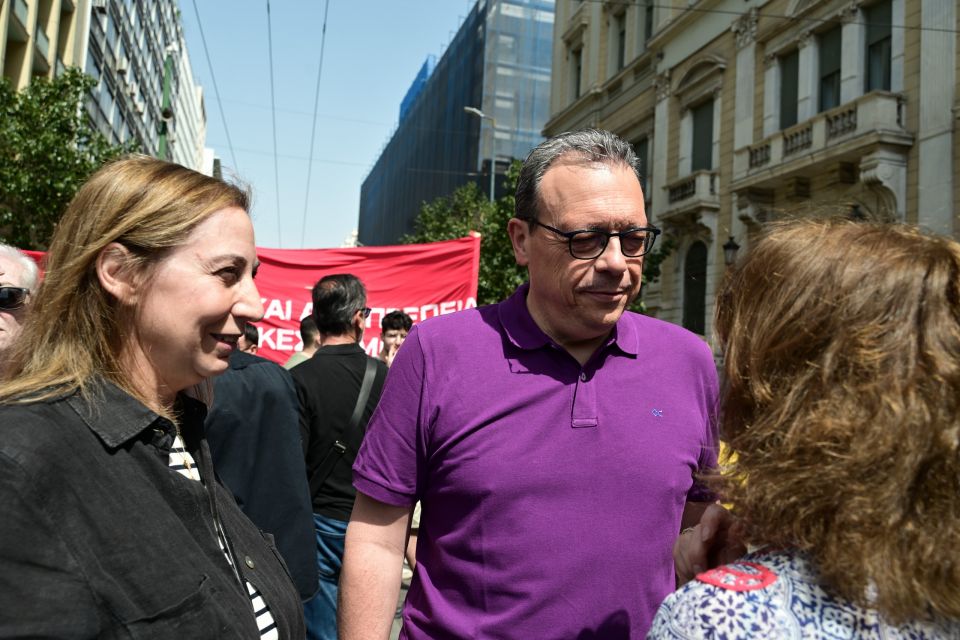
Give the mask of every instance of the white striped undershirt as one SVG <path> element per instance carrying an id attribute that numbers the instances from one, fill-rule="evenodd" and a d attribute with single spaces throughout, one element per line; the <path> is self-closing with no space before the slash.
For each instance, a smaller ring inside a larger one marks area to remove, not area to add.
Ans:
<path id="1" fill-rule="evenodd" d="M 267 604 L 258 590 L 249 581 L 243 580 L 249 595 L 260 633 L 260 638 L 267 640 L 279 640 L 279 635 L 277 626 Z M 197 481 L 201 480 L 198 469 L 192 456 L 184 447 L 181 438 L 177 435 L 171 448 L 168 461 L 169 467 L 187 478 Z M 215 522 L 217 533 L 218 543 L 228 563 L 232 568 L 233 564 L 226 549 L 225 536 L 219 522 Z"/>

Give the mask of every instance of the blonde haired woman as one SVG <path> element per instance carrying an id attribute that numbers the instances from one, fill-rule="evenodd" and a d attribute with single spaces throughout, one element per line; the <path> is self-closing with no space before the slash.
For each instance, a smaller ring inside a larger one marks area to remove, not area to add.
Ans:
<path id="1" fill-rule="evenodd" d="M 925 235 L 905 226 L 843 222 L 800 221 L 776 226 L 733 268 L 717 299 L 717 332 L 724 349 L 725 384 L 721 396 L 720 429 L 736 457 L 720 487 L 740 517 L 746 539 L 759 549 L 736 562 L 706 572 L 666 599 L 657 616 L 649 638 L 859 638 L 960 638 L 960 255 L 960 244 L 950 239 Z"/>
<path id="2" fill-rule="evenodd" d="M 272 544 L 240 512 L 230 494 L 216 480 L 202 430 L 205 406 L 184 393 L 225 370 L 244 325 L 263 315 L 253 278 L 257 265 L 247 194 L 241 189 L 176 165 L 145 157 L 131 157 L 104 167 L 80 189 L 58 226 L 47 257 L 47 272 L 26 321 L 5 381 L 0 382 L 0 541 L 0 635 L 6 637 L 303 638 L 300 600 Z"/>

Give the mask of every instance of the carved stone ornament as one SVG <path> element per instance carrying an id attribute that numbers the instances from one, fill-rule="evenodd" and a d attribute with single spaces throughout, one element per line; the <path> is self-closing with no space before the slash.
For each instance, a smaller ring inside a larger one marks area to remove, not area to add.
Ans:
<path id="1" fill-rule="evenodd" d="M 859 17 L 860 7 L 860 1 L 853 1 L 839 11 L 838 18 L 845 24 L 857 21 Z"/>
<path id="2" fill-rule="evenodd" d="M 657 101 L 660 101 L 670 97 L 672 95 L 671 86 L 670 70 L 667 70 L 656 75 L 654 82 L 656 90 L 656 97 Z"/>
<path id="3" fill-rule="evenodd" d="M 736 47 L 739 49 L 747 46 L 755 42 L 757 33 L 758 17 L 758 12 L 756 7 L 752 7 L 749 11 L 732 22 L 731 27 L 731 31 L 735 34 L 736 42 Z"/>
<path id="4" fill-rule="evenodd" d="M 802 49 L 814 43 L 815 41 L 814 35 L 813 31 L 808 29 L 803 31 L 797 36 L 796 40 L 798 49 Z"/>

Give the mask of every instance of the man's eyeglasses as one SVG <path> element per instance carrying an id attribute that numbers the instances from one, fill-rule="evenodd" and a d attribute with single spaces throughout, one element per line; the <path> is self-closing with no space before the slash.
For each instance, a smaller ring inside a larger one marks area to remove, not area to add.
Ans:
<path id="1" fill-rule="evenodd" d="M 0 288 L 0 310 L 14 310 L 23 307 L 30 291 L 26 288 L 5 286 Z"/>
<path id="2" fill-rule="evenodd" d="M 361 311 L 363 316 L 365 319 L 369 317 L 371 315 L 372 309 L 368 307 L 364 307 L 359 311 Z"/>
<path id="3" fill-rule="evenodd" d="M 617 232 L 608 232 L 590 229 L 567 231 L 563 231 L 542 223 L 533 218 L 527 218 L 528 222 L 542 227 L 554 233 L 567 239 L 571 256 L 578 259 L 589 260 L 599 257 L 604 251 L 611 237 L 619 237 L 621 253 L 627 257 L 641 257 L 651 250 L 661 230 L 653 226 L 631 228 Z"/>

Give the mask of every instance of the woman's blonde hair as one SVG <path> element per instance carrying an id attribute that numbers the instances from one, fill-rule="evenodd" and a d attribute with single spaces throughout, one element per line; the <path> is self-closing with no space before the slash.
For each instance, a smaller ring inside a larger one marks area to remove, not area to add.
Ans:
<path id="1" fill-rule="evenodd" d="M 229 206 L 249 210 L 249 195 L 247 190 L 172 163 L 136 154 L 105 165 L 80 188 L 56 228 L 46 258 L 44 279 L 23 323 L 23 329 L 15 345 L 5 381 L 0 384 L 0 403 L 42 400 L 78 390 L 84 394 L 93 376 L 102 376 L 139 398 L 118 358 L 125 336 L 129 334 L 130 316 L 100 284 L 96 267 L 99 254 L 112 242 L 125 246 L 131 258 L 127 267 L 145 276 L 171 249 L 185 242 L 191 231 L 212 214 Z"/>
<path id="2" fill-rule="evenodd" d="M 730 272 L 717 299 L 716 327 L 725 354 L 720 424 L 722 433 L 735 457 L 720 487 L 744 521 L 749 543 L 802 550 L 812 557 L 826 585 L 844 598 L 876 608 L 891 621 L 922 618 L 932 613 L 960 618 L 960 281 L 960 244 L 950 239 L 926 235 L 906 226 L 835 221 L 797 221 L 774 226 Z"/>

